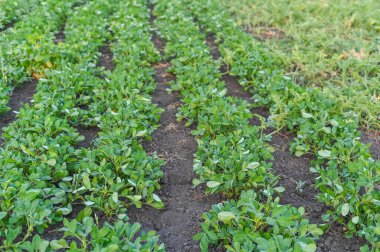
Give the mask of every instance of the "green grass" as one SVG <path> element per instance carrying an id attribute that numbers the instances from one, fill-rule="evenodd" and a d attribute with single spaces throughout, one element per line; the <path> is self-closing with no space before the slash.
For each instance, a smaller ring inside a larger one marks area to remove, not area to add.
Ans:
<path id="1" fill-rule="evenodd" d="M 353 1 L 333 0 L 316 1 L 310 0 L 239 0 L 233 1 L 221 0 L 238 24 L 250 31 L 256 38 L 263 41 L 263 45 L 267 48 L 294 79 L 299 85 L 323 87 L 328 92 L 332 92 L 339 99 L 343 100 L 346 106 L 361 114 L 362 120 L 362 126 L 376 129 L 380 129 L 380 11 L 380 1 L 374 0 Z"/>

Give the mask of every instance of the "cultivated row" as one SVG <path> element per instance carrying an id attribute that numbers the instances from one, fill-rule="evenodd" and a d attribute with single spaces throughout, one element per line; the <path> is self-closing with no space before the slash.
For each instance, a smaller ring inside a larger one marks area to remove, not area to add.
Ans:
<path id="1" fill-rule="evenodd" d="M 289 77 L 285 76 L 283 70 L 276 67 L 273 60 L 252 38 L 237 26 L 219 5 L 217 1 L 199 1 L 192 5 L 192 10 L 206 30 L 216 35 L 224 61 L 230 68 L 231 74 L 238 76 L 241 84 L 252 92 L 257 106 L 269 106 L 271 115 L 267 120 L 273 127 L 284 128 L 295 132 L 297 136 L 291 145 L 291 149 L 297 157 L 307 153 L 315 154 L 316 158 L 311 171 L 317 175 L 316 186 L 320 192 L 317 198 L 331 208 L 322 218 L 326 221 L 337 221 L 345 224 L 347 229 L 346 235 L 350 237 L 355 234 L 366 239 L 371 246 L 364 245 L 363 250 L 378 249 L 380 245 L 380 193 L 379 189 L 380 181 L 380 162 L 372 159 L 368 146 L 360 142 L 359 116 L 352 111 L 345 109 L 338 101 L 322 90 L 315 88 L 306 88 L 293 83 Z"/>
<path id="2" fill-rule="evenodd" d="M 32 106 L 25 106 L 20 112 L 17 120 L 4 130 L 5 143 L 1 153 L 1 180 L 0 239 L 2 243 L 2 249 L 47 251 L 61 249 L 87 251 L 134 251 L 139 250 L 162 251 L 163 247 L 153 233 L 140 232 L 140 225 L 129 223 L 125 208 L 132 204 L 139 206 L 144 203 L 162 208 L 162 201 L 153 193 L 159 186 L 158 181 L 162 175 L 160 168 L 162 161 L 153 156 L 148 156 L 139 143 L 138 138 L 148 136 L 155 128 L 161 111 L 151 104 L 149 94 L 154 88 L 152 73 L 149 62 L 156 61 L 159 57 L 150 40 L 147 9 L 143 1 L 113 2 L 97 0 L 80 7 L 68 18 L 65 31 L 66 41 L 56 46 L 59 53 L 56 68 L 44 71 L 44 78 L 40 79 Z M 100 78 L 101 70 L 96 65 L 99 48 L 111 37 L 114 41 L 111 46 L 116 66 L 115 71 L 103 73 L 104 78 Z M 77 125 L 96 126 L 101 130 L 92 147 L 85 149 L 76 147 L 83 138 L 76 129 Z"/>
<path id="3" fill-rule="evenodd" d="M 200 32 L 199 28 L 193 21 L 192 15 L 180 1 L 159 1 L 155 7 L 156 23 L 159 28 L 160 33 L 167 42 L 165 50 L 166 57 L 171 60 L 172 66 L 169 70 L 178 78 L 171 86 L 172 90 L 179 91 L 182 97 L 183 104 L 179 109 L 177 116 L 178 120 L 186 120 L 186 125 L 196 127 L 192 132 L 197 138 L 198 148 L 194 165 L 194 169 L 199 178 L 194 180 L 195 185 L 206 183 L 208 193 L 222 193 L 232 199 L 213 206 L 211 211 L 203 215 L 202 232 L 196 235 L 195 239 L 200 240 L 201 251 L 208 251 L 211 245 L 223 244 L 226 249 L 231 251 L 280 250 L 293 249 L 297 251 L 312 251 L 316 249 L 315 241 L 322 232 L 315 224 L 309 224 L 308 220 L 303 218 L 304 208 L 297 209 L 288 205 L 280 205 L 278 196 L 284 189 L 276 186 L 277 177 L 270 172 L 271 165 L 268 160 L 272 158 L 267 141 L 271 138 L 264 134 L 260 128 L 249 124 L 249 120 L 252 116 L 249 105 L 246 101 L 236 98 L 226 96 L 226 90 L 219 71 L 219 64 L 212 59 L 209 49 L 205 42 L 206 36 Z"/>

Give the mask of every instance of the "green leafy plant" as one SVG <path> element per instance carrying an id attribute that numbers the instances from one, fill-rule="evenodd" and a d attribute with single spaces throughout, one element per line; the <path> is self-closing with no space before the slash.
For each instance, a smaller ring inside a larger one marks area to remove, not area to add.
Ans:
<path id="1" fill-rule="evenodd" d="M 267 121 L 271 126 L 279 128 L 285 127 L 289 130 L 295 132 L 297 137 L 291 145 L 291 149 L 298 157 L 308 152 L 315 154 L 318 158 L 314 163 L 314 170 L 319 175 L 315 185 L 320 191 L 318 198 L 333 209 L 328 215 L 332 219 L 346 224 L 347 230 L 347 236 L 358 235 L 367 239 L 371 246 L 363 246 L 363 250 L 370 249 L 375 250 L 379 248 L 378 236 L 376 228 L 379 222 L 378 216 L 379 208 L 378 202 L 379 198 L 376 188 L 379 184 L 379 177 L 378 162 L 373 160 L 367 146 L 359 142 L 360 133 L 358 129 L 361 114 L 357 114 L 354 109 L 344 106 L 342 100 L 334 98 L 332 90 L 325 90 L 300 86 L 293 82 L 278 65 L 275 60 L 260 44 L 253 41 L 251 36 L 242 31 L 231 19 L 224 9 L 215 1 L 201 1 L 192 5 L 192 10 L 205 30 L 215 34 L 223 59 L 229 66 L 230 74 L 238 76 L 241 84 L 253 93 L 256 104 L 270 107 L 271 114 Z M 342 215 L 342 206 L 345 214 Z M 353 218 L 355 223 L 351 223 Z"/>
<path id="2" fill-rule="evenodd" d="M 158 238 L 155 234 L 155 232 L 147 232 L 141 231 L 141 225 L 137 223 L 132 224 L 123 220 L 117 220 L 113 223 L 104 222 L 100 227 L 99 219 L 91 217 L 91 209 L 86 208 L 79 213 L 77 218 L 71 221 L 64 219 L 64 226 L 58 230 L 63 232 L 63 237 L 58 240 L 54 240 L 50 241 L 50 247 L 55 250 L 64 249 L 67 251 L 123 251 L 165 251 L 163 244 L 159 243 Z M 76 240 L 68 244 L 66 240 Z"/>
<path id="3" fill-rule="evenodd" d="M 323 231 L 315 224 L 309 224 L 308 220 L 303 218 L 304 210 L 302 207 L 297 209 L 288 205 L 279 205 L 279 198 L 273 199 L 272 196 L 268 196 L 265 203 L 261 203 L 261 199 L 253 190 L 248 191 L 243 191 L 238 201 L 232 200 L 221 203 L 213 206 L 211 211 L 203 214 L 202 233 L 198 233 L 195 237 L 196 240 L 200 240 L 201 250 L 206 252 L 211 245 L 223 245 L 227 251 L 316 251 L 315 239 L 322 235 Z"/>
<path id="4" fill-rule="evenodd" d="M 149 62 L 158 60 L 159 56 L 151 41 L 146 7 L 142 1 L 124 2 L 100 0 L 89 2 L 75 9 L 67 19 L 65 27 L 65 43 L 54 44 L 52 40 L 46 40 L 47 45 L 45 49 L 52 50 L 49 55 L 55 55 L 54 67 L 44 70 L 44 76 L 40 78 L 33 104 L 22 107 L 16 120 L 5 129 L 3 147 L 0 152 L 2 169 L 0 173 L 0 235 L 1 249 L 19 251 L 48 251 L 62 249 L 73 251 L 102 251 L 106 250 L 141 251 L 163 251 L 164 247 L 158 243 L 158 236 L 140 231 L 140 226 L 121 221 L 101 225 L 89 215 L 79 217 L 75 220 L 64 219 L 80 205 L 99 210 L 111 220 L 116 217 L 124 219 L 126 208 L 132 204 L 138 207 L 145 203 L 161 209 L 163 202 L 155 193 L 162 175 L 160 168 L 163 162 L 154 155 L 147 155 L 139 142 L 143 138 L 149 139 L 152 132 L 156 129 L 161 110 L 151 103 L 150 93 L 154 90 L 153 71 Z M 114 41 L 111 47 L 115 51 L 116 71 L 104 73 L 105 79 L 99 78 L 99 73 L 105 70 L 96 66 L 98 50 L 112 34 L 108 29 L 112 29 Z M 78 143 L 84 139 L 76 128 L 79 124 L 97 127 L 101 130 L 90 148 L 79 148 Z M 66 234 L 58 241 L 47 241 L 43 239 L 47 228 L 63 223 Z M 125 32 L 125 19 L 129 20 L 130 32 Z M 68 241 L 80 237 L 81 244 Z M 127 47 L 134 41 L 140 41 L 133 47 Z"/>
<path id="5" fill-rule="evenodd" d="M 211 192 L 220 192 L 235 195 L 239 195 L 240 191 L 254 188 L 259 190 L 264 188 L 268 185 L 274 184 L 276 179 L 269 171 L 271 164 L 265 161 L 272 158 L 269 146 L 265 141 L 267 136 L 260 138 L 258 128 L 254 127 L 243 127 L 225 135 L 217 135 L 214 139 L 208 137 L 198 140 L 199 147 L 194 160 L 194 170 L 200 178 L 193 181 L 194 184 L 207 183 L 207 190 Z"/>
<path id="6" fill-rule="evenodd" d="M 215 205 L 212 211 L 204 214 L 205 221 L 202 225 L 202 232 L 194 237 L 200 241 L 201 250 L 207 251 L 210 245 L 224 244 L 226 249 L 232 251 L 248 251 L 278 249 L 282 250 L 291 249 L 298 251 L 314 251 L 316 246 L 314 241 L 322 232 L 316 225 L 312 225 L 302 218 L 298 210 L 289 206 L 279 206 L 279 198 L 275 199 L 270 195 L 283 193 L 284 188 L 275 186 L 277 179 L 270 171 L 271 164 L 266 162 L 272 158 L 271 152 L 272 148 L 265 142 L 271 138 L 262 133 L 264 125 L 258 127 L 249 125 L 249 120 L 252 116 L 250 109 L 251 105 L 243 100 L 226 96 L 225 84 L 221 81 L 220 62 L 212 60 L 210 49 L 205 43 L 205 34 L 200 32 L 200 28 L 195 24 L 186 4 L 182 1 L 164 1 L 157 2 L 154 11 L 157 17 L 156 23 L 162 36 L 166 41 L 165 53 L 167 58 L 171 60 L 172 65 L 170 71 L 176 75 L 176 80 L 171 83 L 172 90 L 179 91 L 183 102 L 178 111 L 177 116 L 179 121 L 186 120 L 185 125 L 196 127 L 191 132 L 196 136 L 198 147 L 193 169 L 200 176 L 192 181 L 196 185 L 204 182 L 209 193 L 223 193 L 231 197 L 242 197 L 238 204 L 234 200 L 221 204 Z M 259 214 L 259 218 L 263 217 L 268 224 L 261 229 L 252 223 L 249 207 L 242 206 L 245 199 L 256 206 L 258 212 L 263 211 Z M 276 225 L 271 215 L 272 208 L 281 225 Z M 253 191 L 244 190 L 257 189 L 261 195 L 256 197 Z M 261 198 L 268 200 L 267 204 L 260 204 Z M 298 235 L 300 225 L 303 230 L 298 240 Z M 253 242 L 252 237 L 258 238 Z"/>

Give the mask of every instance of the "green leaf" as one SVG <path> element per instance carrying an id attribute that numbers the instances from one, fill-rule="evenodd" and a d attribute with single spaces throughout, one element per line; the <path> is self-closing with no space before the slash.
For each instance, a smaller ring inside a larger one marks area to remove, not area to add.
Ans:
<path id="1" fill-rule="evenodd" d="M 303 248 L 304 252 L 315 252 L 317 248 L 315 243 L 312 243 L 308 244 L 304 247 Z"/>
<path id="2" fill-rule="evenodd" d="M 331 125 L 335 127 L 339 126 L 339 124 L 335 119 L 331 119 L 330 121 Z"/>
<path id="3" fill-rule="evenodd" d="M 215 181 L 208 181 L 206 185 L 208 186 L 206 187 L 213 188 L 214 188 L 220 185 L 222 183 Z"/>
<path id="4" fill-rule="evenodd" d="M 56 164 L 56 159 L 51 159 L 47 161 L 47 165 L 48 164 L 51 166 L 55 166 Z"/>
<path id="5" fill-rule="evenodd" d="M 144 131 L 140 131 L 136 133 L 136 136 L 139 137 L 145 136 L 147 132 L 146 130 L 142 130 Z"/>
<path id="6" fill-rule="evenodd" d="M 342 216 L 346 216 L 349 212 L 350 205 L 347 203 L 343 204 L 342 207 L 341 212 Z"/>
<path id="7" fill-rule="evenodd" d="M 296 157 L 300 157 L 305 153 L 302 151 L 296 151 L 295 154 Z"/>
<path id="8" fill-rule="evenodd" d="M 304 151 L 305 149 L 305 147 L 301 145 L 298 145 L 294 148 L 298 151 Z"/>
<path id="9" fill-rule="evenodd" d="M 62 239 L 58 240 L 52 240 L 50 243 L 50 247 L 51 245 L 52 249 L 57 250 L 65 248 L 68 248 L 68 244 L 67 244 L 66 240 Z"/>
<path id="10" fill-rule="evenodd" d="M 318 155 L 324 158 L 327 158 L 331 156 L 331 151 L 327 150 L 320 150 L 319 152 L 318 150 Z"/>
<path id="11" fill-rule="evenodd" d="M 108 246 L 109 247 L 104 248 L 104 252 L 105 251 L 111 252 L 120 251 L 120 248 L 118 244 L 112 244 Z"/>
<path id="12" fill-rule="evenodd" d="M 69 208 L 65 207 L 66 208 L 61 208 L 57 209 L 57 212 L 61 213 L 63 215 L 67 215 L 72 212 L 71 211 Z"/>
<path id="13" fill-rule="evenodd" d="M 118 203 L 119 199 L 118 198 L 118 192 L 113 192 L 112 195 L 112 200 L 116 203 Z"/>
<path id="14" fill-rule="evenodd" d="M 225 96 L 226 92 L 227 94 L 227 89 L 223 89 L 223 90 L 219 92 L 219 96 L 221 97 Z"/>
<path id="15" fill-rule="evenodd" d="M 359 216 L 355 216 L 352 218 L 352 222 L 355 224 L 357 224 L 359 221 Z"/>
<path id="16" fill-rule="evenodd" d="M 200 248 L 202 252 L 207 251 L 208 251 L 209 241 L 208 237 L 206 237 L 208 236 L 204 234 L 201 239 L 200 246 Z"/>
<path id="17" fill-rule="evenodd" d="M 376 228 L 375 226 L 374 232 L 376 235 L 380 235 L 380 228 L 378 225 Z"/>
<path id="18" fill-rule="evenodd" d="M 302 113 L 302 117 L 306 119 L 312 118 L 313 116 L 313 115 L 308 113 L 303 110 Z"/>
<path id="19" fill-rule="evenodd" d="M 83 176 L 83 183 L 87 189 L 91 189 L 91 183 L 89 178 L 89 174 L 88 173 L 84 173 Z"/>
<path id="20" fill-rule="evenodd" d="M 323 230 L 317 227 L 317 225 L 313 224 L 311 225 L 310 226 L 310 233 L 311 233 L 316 236 L 320 236 L 323 235 Z"/>
<path id="21" fill-rule="evenodd" d="M 218 219 L 223 222 L 225 223 L 229 223 L 235 218 L 235 214 L 231 212 L 225 211 L 223 211 L 218 213 Z"/>
<path id="22" fill-rule="evenodd" d="M 200 232 L 201 233 L 198 233 L 193 236 L 193 240 L 197 241 L 201 239 L 204 234 Z"/>
<path id="23" fill-rule="evenodd" d="M 260 165 L 260 163 L 258 162 L 252 162 L 248 164 L 247 169 L 255 169 L 259 167 Z"/>
<path id="24" fill-rule="evenodd" d="M 273 189 L 279 193 L 281 193 L 285 191 L 285 188 L 283 187 L 276 187 Z"/>
<path id="25" fill-rule="evenodd" d="M 194 186 L 197 186 L 202 183 L 202 181 L 198 179 L 193 179 L 192 183 L 193 183 Z"/>
<path id="26" fill-rule="evenodd" d="M 300 207 L 299 206 L 298 211 L 301 216 L 303 216 L 305 212 L 305 208 L 304 207 Z"/>
<path id="27" fill-rule="evenodd" d="M 153 193 L 152 196 L 155 201 L 162 202 L 162 201 L 159 196 Z"/>

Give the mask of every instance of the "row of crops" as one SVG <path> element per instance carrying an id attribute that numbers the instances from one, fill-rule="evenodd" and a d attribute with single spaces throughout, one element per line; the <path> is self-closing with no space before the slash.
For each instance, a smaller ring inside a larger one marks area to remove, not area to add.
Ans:
<path id="1" fill-rule="evenodd" d="M 0 251 L 49 251 L 63 249 L 74 251 L 165 251 L 164 246 L 154 232 L 142 231 L 140 224 L 128 220 L 128 206 L 140 207 L 144 204 L 160 209 L 165 205 L 157 194 L 163 174 L 161 167 L 164 163 L 154 154 L 148 156 L 141 144 L 142 138 L 150 140 L 163 111 L 150 101 L 155 86 L 153 65 L 162 58 L 152 42 L 147 3 L 142 0 L 118 1 L 96 0 L 83 3 L 78 0 L 64 1 L 46 0 L 36 4 L 31 1 L 30 12 L 15 8 L 17 0 L 2 14 L 2 24 L 15 22 L 13 27 L 0 34 L 2 73 L 0 93 L 1 111 L 6 113 L 12 89 L 33 77 L 39 80 L 32 105 L 25 105 L 18 113 L 18 118 L 3 130 L 4 141 L 0 154 Z M 195 186 L 206 184 L 206 193 L 225 195 L 229 200 L 213 206 L 211 210 L 203 215 L 201 230 L 193 239 L 199 240 L 201 250 L 206 251 L 221 244 L 227 251 L 315 251 L 324 228 L 308 222 L 304 207 L 297 208 L 279 203 L 284 188 L 278 186 L 279 177 L 271 171 L 271 136 L 264 133 L 263 127 L 250 124 L 253 106 L 268 106 L 271 114 L 267 120 L 270 126 L 295 132 L 297 136 L 291 144 L 291 151 L 298 157 L 308 153 L 316 155 L 311 171 L 317 175 L 315 185 L 319 191 L 318 199 L 331 209 L 322 217 L 328 223 L 337 222 L 345 224 L 348 238 L 356 235 L 367 240 L 361 251 L 380 250 L 380 200 L 379 183 L 380 162 L 372 159 L 368 146 L 360 143 L 359 117 L 351 111 L 341 110 L 340 103 L 321 90 L 297 86 L 251 38 L 233 23 L 216 0 L 160 0 L 155 3 L 154 13 L 157 18 L 154 27 L 165 42 L 165 60 L 170 61 L 169 72 L 177 76 L 170 89 L 179 92 L 182 102 L 176 117 L 192 129 L 198 145 L 194 161 Z M 219 67 L 224 63 L 228 65 L 230 74 L 237 76 L 242 86 L 253 94 L 253 103 L 228 95 Z M 116 66 L 111 72 L 99 66 L 99 48 L 108 43 Z M 77 147 L 83 139 L 77 127 L 98 128 L 99 133 L 89 149 Z M 215 34 L 222 58 L 215 62 L 205 41 L 208 34 Z M 65 40 L 55 44 L 54 37 L 64 27 Z"/>
<path id="2" fill-rule="evenodd" d="M 13 48 L 12 57 L 4 58 L 7 69 L 19 69 L 15 71 L 7 71 L 7 79 L 13 84 L 23 81 L 28 75 L 28 66 L 35 71 L 43 67 L 32 106 L 25 105 L 19 112 L 17 120 L 4 129 L 4 143 L 0 154 L 1 170 L 0 249 L 8 251 L 47 251 L 61 249 L 90 251 L 162 251 L 163 247 L 154 233 L 141 232 L 139 224 L 129 223 L 125 208 L 130 205 L 141 206 L 142 202 L 160 208 L 163 202 L 153 193 L 159 186 L 158 182 L 162 176 L 160 169 L 162 162 L 154 156 L 148 156 L 140 145 L 138 138 L 150 135 L 155 128 L 161 110 L 151 103 L 149 94 L 154 88 L 153 71 L 148 63 L 156 61 L 159 57 L 150 39 L 146 5 L 144 1 L 123 2 L 100 0 L 86 3 L 72 11 L 73 2 L 46 1 L 45 14 L 55 20 L 51 22 L 52 27 L 41 30 L 40 43 L 32 45 L 20 43 L 20 48 Z M 116 66 L 113 72 L 104 72 L 96 66 L 98 51 L 106 40 L 110 40 Z M 98 126 L 100 132 L 91 149 L 77 148 L 78 142 L 84 139 L 75 128 L 79 125 Z M 25 40 L 24 26 L 16 24 L 14 28 L 1 35 L 3 39 L 13 37 L 15 42 Z M 65 43 L 54 44 L 54 34 L 62 27 L 65 14 L 68 18 L 65 27 Z M 22 56 L 42 63 L 37 66 L 32 64 L 27 66 L 18 63 L 23 60 Z M 40 21 L 40 15 L 21 21 L 26 24 Z M 50 67 L 44 67 L 46 60 L 37 61 L 40 54 L 49 57 Z M 48 238 L 53 232 L 50 243 L 39 236 Z"/>
<path id="3" fill-rule="evenodd" d="M 291 143 L 291 149 L 297 157 L 309 152 L 314 153 L 316 157 L 311 171 L 317 174 L 316 186 L 319 190 L 318 199 L 331 208 L 323 218 L 327 221 L 337 221 L 345 224 L 347 231 L 346 235 L 350 237 L 355 234 L 366 239 L 370 245 L 361 247 L 363 251 L 379 249 L 380 225 L 380 204 L 379 180 L 380 162 L 372 159 L 368 146 L 363 144 L 359 141 L 360 133 L 358 129 L 358 116 L 350 111 L 342 111 L 338 102 L 321 90 L 301 87 L 292 82 L 286 77 L 281 69 L 276 68 L 272 61 L 257 44 L 253 42 L 251 37 L 237 27 L 220 7 L 216 1 L 200 1 L 191 5 L 193 13 L 199 19 L 199 23 L 208 31 L 216 35 L 224 62 L 228 64 L 231 74 L 238 76 L 242 85 L 253 94 L 256 104 L 270 107 L 271 116 L 267 120 L 274 127 L 287 129 L 296 132 L 297 138 Z M 233 239 L 233 233 L 229 232 Z"/>
<path id="4" fill-rule="evenodd" d="M 0 2 L 0 31 L 8 28 L 14 24 L 17 21 L 31 12 L 31 10 L 37 6 L 38 6 L 38 1 L 35 0 L 27 1 L 28 2 L 20 1 L 5 0 Z"/>
<path id="5" fill-rule="evenodd" d="M 167 43 L 165 51 L 167 57 L 172 58 L 170 71 L 177 76 L 177 82 L 172 84 L 172 89 L 179 91 L 182 97 L 183 103 L 178 112 L 178 120 L 186 119 L 188 126 L 196 122 L 197 127 L 192 133 L 197 137 L 198 147 L 194 169 L 199 176 L 193 183 L 206 183 L 208 193 L 225 193 L 236 200 L 227 201 L 222 204 L 215 205 L 209 213 L 204 214 L 203 232 L 196 235 L 195 239 L 200 239 L 200 249 L 207 252 L 210 245 L 226 244 L 225 248 L 232 251 L 273 251 L 277 250 L 314 251 L 316 247 L 314 240 L 323 232 L 314 224 L 309 224 L 307 220 L 302 217 L 304 210 L 286 206 L 279 205 L 279 198 L 274 196 L 284 189 L 276 186 L 276 177 L 270 173 L 268 160 L 272 157 L 267 144 L 268 137 L 260 133 L 258 127 L 249 125 L 249 120 L 252 116 L 247 102 L 243 100 L 226 96 L 226 90 L 222 81 L 218 63 L 214 62 L 209 49 L 205 43 L 205 34 L 201 34 L 199 28 L 193 21 L 193 17 L 187 10 L 187 5 L 179 1 L 159 1 L 155 9 L 157 17 L 157 26 Z"/>

